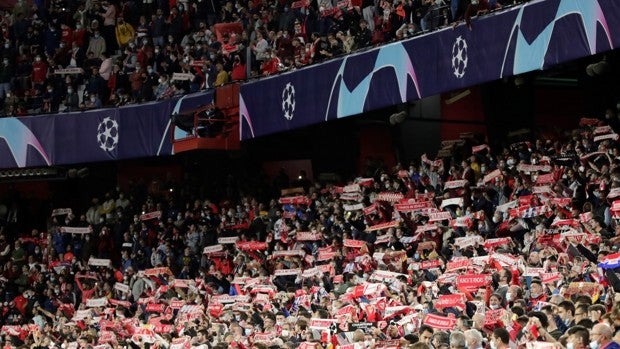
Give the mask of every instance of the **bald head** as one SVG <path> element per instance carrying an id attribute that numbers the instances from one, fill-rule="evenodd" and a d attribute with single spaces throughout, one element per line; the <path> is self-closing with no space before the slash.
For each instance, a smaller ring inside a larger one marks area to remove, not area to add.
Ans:
<path id="1" fill-rule="evenodd" d="M 600 344 L 610 341 L 613 336 L 613 331 L 611 327 L 607 324 L 605 323 L 601 323 L 594 325 L 594 326 L 591 331 L 591 339 L 597 340 Z"/>

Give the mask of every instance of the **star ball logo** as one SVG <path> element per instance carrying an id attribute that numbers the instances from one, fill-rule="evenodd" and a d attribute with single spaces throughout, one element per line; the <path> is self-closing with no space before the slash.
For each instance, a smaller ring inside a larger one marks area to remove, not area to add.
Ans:
<path id="1" fill-rule="evenodd" d="M 456 77 L 460 79 L 464 77 L 465 73 L 468 63 L 468 48 L 466 40 L 459 36 L 453 45 L 452 50 L 452 57 L 451 62 L 453 73 Z"/>
<path id="2" fill-rule="evenodd" d="M 285 119 L 290 120 L 293 118 L 295 109 L 295 89 L 291 82 L 287 83 L 282 92 L 282 105 L 281 105 L 284 116 Z"/>
<path id="3" fill-rule="evenodd" d="M 119 137 L 119 126 L 117 122 L 109 117 L 105 117 L 99 124 L 97 128 L 97 142 L 99 147 L 103 150 L 107 152 L 113 151 L 116 147 L 118 143 Z"/>

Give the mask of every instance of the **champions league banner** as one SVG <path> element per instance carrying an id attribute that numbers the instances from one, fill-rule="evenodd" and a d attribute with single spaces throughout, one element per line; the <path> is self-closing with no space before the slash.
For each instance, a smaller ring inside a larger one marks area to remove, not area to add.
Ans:
<path id="1" fill-rule="evenodd" d="M 187 112 L 213 101 L 213 92 L 188 95 L 169 100 L 138 105 L 81 112 L 13 118 L 0 118 L 0 168 L 32 167 L 57 165 L 171 155 L 173 151 L 171 140 L 171 114 Z"/>
<path id="2" fill-rule="evenodd" d="M 240 91 L 240 111 L 241 139 L 243 140 L 346 117 L 389 106 L 530 71 L 544 69 L 557 64 L 620 47 L 620 0 L 538 0 L 472 21 L 472 30 L 463 24 L 407 40 L 393 43 L 371 50 L 273 77 L 242 85 Z"/>

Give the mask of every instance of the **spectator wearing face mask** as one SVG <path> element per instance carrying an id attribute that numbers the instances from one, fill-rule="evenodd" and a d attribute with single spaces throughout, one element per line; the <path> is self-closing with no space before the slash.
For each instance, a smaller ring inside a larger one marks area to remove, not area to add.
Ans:
<path id="1" fill-rule="evenodd" d="M 115 28 L 116 41 L 119 47 L 123 47 L 135 38 L 135 31 L 132 25 L 124 21 L 124 17 L 119 17 L 117 20 L 117 24 Z"/>
<path id="2" fill-rule="evenodd" d="M 607 323 L 601 323 L 597 324 L 591 329 L 589 337 L 590 337 L 590 341 L 589 345 L 590 349 L 616 349 L 620 348 L 619 344 L 612 340 L 613 334 L 613 330 Z"/>
<path id="3" fill-rule="evenodd" d="M 4 107 L 5 115 L 9 115 L 9 111 L 10 109 L 13 113 L 14 112 L 18 105 L 19 101 L 19 97 L 18 97 L 10 90 L 6 92 L 6 96 L 4 104 Z"/>
<path id="4" fill-rule="evenodd" d="M 137 56 L 134 51 L 131 47 L 126 47 L 125 51 L 124 52 L 124 58 L 122 64 L 124 68 L 124 72 L 128 74 L 134 72 L 137 64 Z"/>
<path id="5" fill-rule="evenodd" d="M 280 60 L 277 55 L 275 51 L 268 49 L 267 53 L 270 55 L 270 58 L 264 61 L 261 67 L 262 74 L 266 76 L 272 75 L 277 73 L 279 68 L 280 62 Z M 216 82 L 216 86 L 220 86 Z M 218 72 L 218 78 L 220 74 Z"/>
<path id="6" fill-rule="evenodd" d="M 153 61 L 153 48 L 150 44 L 149 39 L 145 37 L 141 39 L 141 44 L 136 53 L 137 61 L 144 67 L 149 66 L 147 65 L 152 65 Z"/>
<path id="7" fill-rule="evenodd" d="M 49 84 L 48 84 L 46 88 L 46 92 L 43 94 L 44 104 L 45 102 L 47 107 L 45 111 L 46 112 L 53 112 L 58 111 L 59 106 L 61 101 L 61 97 L 59 93 L 54 89 L 53 85 Z"/>
<path id="8" fill-rule="evenodd" d="M 102 108 L 102 102 L 100 98 L 99 98 L 97 94 L 89 94 L 89 98 L 83 104 L 83 108 L 88 109 L 97 109 Z"/>
<path id="9" fill-rule="evenodd" d="M 101 58 L 102 53 L 106 52 L 107 47 L 106 46 L 106 40 L 101 36 L 99 31 L 95 31 L 93 36 L 90 38 L 89 43 L 87 50 L 89 52 L 93 52 L 95 58 Z"/>
<path id="10" fill-rule="evenodd" d="M 530 295 L 527 306 L 528 310 L 532 310 L 539 302 L 547 302 L 547 297 L 544 291 L 542 284 L 540 280 L 532 280 L 530 286 Z"/>
<path id="11" fill-rule="evenodd" d="M 155 86 L 157 86 L 159 77 L 157 73 L 154 70 L 152 66 L 148 66 L 145 77 L 143 79 L 141 95 L 144 101 L 151 101 L 155 99 L 154 90 Z"/>
<path id="12" fill-rule="evenodd" d="M 157 100 L 164 98 L 164 96 L 169 89 L 170 87 L 169 82 L 167 76 L 163 75 L 161 75 L 158 80 L 158 84 L 155 90 L 155 96 Z"/>
<path id="13" fill-rule="evenodd" d="M 78 95 L 72 86 L 68 86 L 67 89 L 67 93 L 63 102 L 63 103 L 65 107 L 65 111 L 73 111 L 78 110 L 79 106 L 79 100 Z"/>

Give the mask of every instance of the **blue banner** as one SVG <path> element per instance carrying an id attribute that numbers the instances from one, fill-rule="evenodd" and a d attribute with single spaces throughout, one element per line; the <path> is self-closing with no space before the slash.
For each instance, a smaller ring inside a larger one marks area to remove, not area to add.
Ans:
<path id="1" fill-rule="evenodd" d="M 169 100 L 125 107 L 71 113 L 0 119 L 0 168 L 32 167 L 57 165 L 171 155 L 173 151 L 171 140 L 171 113 L 189 111 L 213 101 L 213 92 L 207 92 L 189 95 Z"/>
<path id="2" fill-rule="evenodd" d="M 240 91 L 240 120 L 242 140 L 290 130 L 309 125 L 354 115 L 409 101 L 514 75 L 545 68 L 564 62 L 606 51 L 620 46 L 620 0 L 539 0 L 473 21 L 471 30 L 464 25 L 435 32 L 295 71 L 242 85 Z"/>

